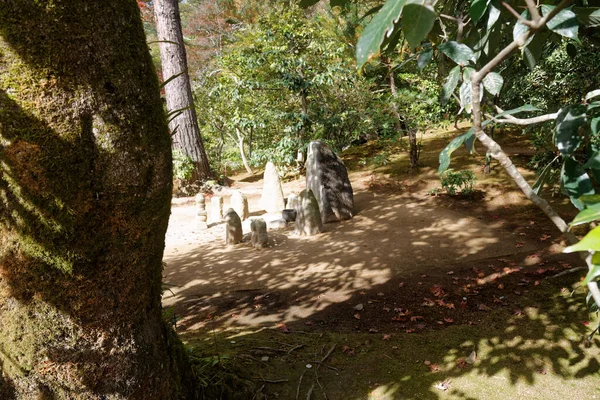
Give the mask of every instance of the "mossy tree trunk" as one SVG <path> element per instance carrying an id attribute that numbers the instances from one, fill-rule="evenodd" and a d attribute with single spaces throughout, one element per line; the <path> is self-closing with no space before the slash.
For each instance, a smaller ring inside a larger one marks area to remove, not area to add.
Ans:
<path id="1" fill-rule="evenodd" d="M 0 399 L 172 399 L 192 396 L 193 386 L 183 346 L 162 319 L 160 302 L 162 259 L 172 188 L 171 143 L 159 95 L 158 83 L 147 48 L 138 9 L 135 0 L 54 0 L 0 0 Z"/>
<path id="2" fill-rule="evenodd" d="M 174 138 L 173 143 L 174 148 L 182 150 L 194 163 L 195 167 L 194 178 L 202 181 L 214 177 L 208 161 L 198 124 L 187 66 L 187 58 L 182 31 L 178 0 L 154 0 L 155 19 L 160 52 L 162 73 L 164 81 L 171 79 L 164 87 L 167 108 L 170 113 L 176 113 L 169 124 Z"/>

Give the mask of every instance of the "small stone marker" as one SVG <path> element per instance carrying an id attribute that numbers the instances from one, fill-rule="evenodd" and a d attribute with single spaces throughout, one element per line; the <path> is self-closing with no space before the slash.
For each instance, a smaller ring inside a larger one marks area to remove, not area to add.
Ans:
<path id="1" fill-rule="evenodd" d="M 323 225 L 318 203 L 311 189 L 304 189 L 298 197 L 299 205 L 297 209 L 297 214 L 295 222 L 296 226 L 295 233 L 299 235 L 311 236 L 323 232 Z"/>
<path id="2" fill-rule="evenodd" d="M 352 218 L 353 214 L 353 192 L 351 184 L 348 177 L 347 169 L 341 159 L 328 147 L 323 143 L 319 141 L 312 141 L 309 145 L 306 166 L 306 187 L 312 189 L 314 195 L 318 202 L 323 223 Z"/>
<path id="3" fill-rule="evenodd" d="M 223 198 L 219 196 L 213 196 L 211 200 L 211 219 L 215 222 L 221 222 L 223 219 Z"/>
<path id="4" fill-rule="evenodd" d="M 236 212 L 242 221 L 246 220 L 248 218 L 249 214 L 248 201 L 245 195 L 238 191 L 233 191 L 230 201 L 231 208 L 233 208 Z"/>
<path id="5" fill-rule="evenodd" d="M 225 239 L 226 245 L 232 245 L 240 243 L 242 241 L 243 233 L 241 220 L 237 214 L 233 209 L 229 208 L 226 213 L 224 218 L 225 222 Z"/>
<path id="6" fill-rule="evenodd" d="M 298 197 L 296 194 L 293 193 L 288 196 L 286 206 L 285 208 L 288 209 L 292 209 L 297 210 L 297 208 L 299 204 Z"/>
<path id="7" fill-rule="evenodd" d="M 195 199 L 197 210 L 198 227 L 200 230 L 204 230 L 208 228 L 207 219 L 207 213 L 205 207 L 206 206 L 205 202 L 205 198 L 202 193 L 198 193 L 195 197 Z"/>
<path id="8" fill-rule="evenodd" d="M 267 226 L 265 220 L 261 218 L 258 218 L 251 221 L 251 242 L 252 246 L 258 249 L 261 249 L 268 246 L 268 241 Z"/>
<path id="9" fill-rule="evenodd" d="M 265 168 L 263 183 L 263 189 L 260 206 L 268 213 L 279 213 L 285 208 L 283 192 L 279 176 L 273 162 L 268 162 Z"/>

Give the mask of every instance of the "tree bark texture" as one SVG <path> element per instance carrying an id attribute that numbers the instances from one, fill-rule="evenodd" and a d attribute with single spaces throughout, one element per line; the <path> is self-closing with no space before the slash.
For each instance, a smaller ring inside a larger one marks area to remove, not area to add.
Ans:
<path id="1" fill-rule="evenodd" d="M 159 94 L 159 85 L 148 51 L 137 5 L 134 0 L 70 1 L 0 0 L 0 399 L 172 399 L 192 396 L 193 383 L 183 344 L 161 318 L 161 278 L 164 241 L 170 210 L 172 167 L 170 138 Z"/>
<path id="2" fill-rule="evenodd" d="M 197 179 L 202 180 L 213 176 L 204 147 L 198 124 L 188 72 L 186 53 L 183 38 L 178 4 L 178 0 L 156 0 L 154 4 L 155 16 L 163 79 L 165 82 L 172 77 L 176 77 L 164 86 L 167 109 L 170 112 L 182 111 L 168 124 L 173 135 L 173 147 L 182 151 L 195 162 Z"/>

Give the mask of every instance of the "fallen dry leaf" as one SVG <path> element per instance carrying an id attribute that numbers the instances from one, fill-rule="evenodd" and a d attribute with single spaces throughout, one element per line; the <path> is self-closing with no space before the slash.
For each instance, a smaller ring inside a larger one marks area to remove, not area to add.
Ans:
<path id="1" fill-rule="evenodd" d="M 444 318 L 444 321 L 447 323 L 452 323 L 455 321 L 451 318 Z"/>
<path id="2" fill-rule="evenodd" d="M 465 362 L 469 364 L 473 364 L 477 359 L 477 355 L 474 349 L 469 356 L 465 361 Z"/>
<path id="3" fill-rule="evenodd" d="M 391 339 L 392 335 L 390 334 L 383 334 L 383 335 L 382 339 L 388 341 Z"/>
<path id="4" fill-rule="evenodd" d="M 423 320 L 425 318 L 422 316 L 412 316 L 411 318 L 410 316 L 410 321 L 415 322 L 419 320 Z"/>
<path id="5" fill-rule="evenodd" d="M 430 371 L 430 372 L 434 373 L 440 371 L 440 369 L 441 369 L 439 365 L 435 363 L 432 364 L 428 366 Z"/>
<path id="6" fill-rule="evenodd" d="M 370 328 L 368 332 L 371 333 L 377 333 L 379 332 L 378 329 L 374 328 Z"/>
<path id="7" fill-rule="evenodd" d="M 448 270 L 447 275 L 453 275 L 454 273 L 454 271 L 449 271 Z"/>
<path id="8" fill-rule="evenodd" d="M 441 382 L 436 383 L 434 387 L 439 390 L 444 391 L 448 390 L 449 387 L 451 382 L 450 380 L 446 380 Z"/>
<path id="9" fill-rule="evenodd" d="M 485 311 L 485 312 L 490 311 L 491 311 L 491 308 L 486 305 L 482 303 L 481 302 L 478 306 L 478 310 Z"/>
<path id="10" fill-rule="evenodd" d="M 283 332 L 285 333 L 289 333 L 292 331 L 283 323 L 279 323 L 281 324 L 277 324 L 278 329 Z"/>

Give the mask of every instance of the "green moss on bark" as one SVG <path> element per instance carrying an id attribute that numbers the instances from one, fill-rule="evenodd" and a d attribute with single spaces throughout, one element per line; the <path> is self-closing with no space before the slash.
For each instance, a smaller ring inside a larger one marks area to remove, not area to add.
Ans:
<path id="1" fill-rule="evenodd" d="M 100 398 L 109 394 L 115 398 L 165 399 L 183 397 L 184 357 L 160 317 L 160 286 L 164 240 L 170 210 L 171 172 L 170 140 L 159 96 L 158 83 L 148 53 L 136 1 L 55 1 L 49 2 L 0 0 L 0 279 L 0 367 L 22 396 L 47 393 L 60 398 Z"/>

